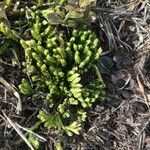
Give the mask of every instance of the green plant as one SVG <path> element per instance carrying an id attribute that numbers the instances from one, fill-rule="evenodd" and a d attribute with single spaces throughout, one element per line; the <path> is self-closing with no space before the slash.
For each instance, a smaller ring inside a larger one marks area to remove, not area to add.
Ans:
<path id="1" fill-rule="evenodd" d="M 27 73 L 31 78 L 32 82 L 34 86 L 34 92 L 38 93 L 39 91 L 44 93 L 43 100 L 44 98 L 47 102 L 49 106 L 46 113 L 45 111 L 40 111 L 38 117 L 44 124 L 48 128 L 55 128 L 59 130 L 64 130 L 70 137 L 73 133 L 78 135 L 81 128 L 81 124 L 86 118 L 87 114 L 86 109 L 92 106 L 93 103 L 97 100 L 103 99 L 104 95 L 104 84 L 102 80 L 98 69 L 94 63 L 98 60 L 101 53 L 101 49 L 99 46 L 99 41 L 94 33 L 90 30 L 89 30 L 87 25 L 81 25 L 77 27 L 65 28 L 68 25 L 61 21 L 56 23 L 52 20 L 51 22 L 47 18 L 49 14 L 53 14 L 53 17 L 59 17 L 56 15 L 60 14 L 63 9 L 62 4 L 57 6 L 50 9 L 45 8 L 40 10 L 35 8 L 27 10 L 29 15 L 31 15 L 29 22 L 31 28 L 31 32 L 32 38 L 29 40 L 21 40 L 20 42 L 25 51 L 25 61 L 23 64 Z M 28 82 L 24 78 L 20 87 L 23 93 L 29 95 L 31 91 L 33 92 L 29 86 Z M 84 79 L 84 76 L 90 75 L 90 71 L 92 74 L 93 72 L 92 79 Z M 56 26 L 61 23 L 61 26 Z M 55 23 L 50 24 L 53 21 Z"/>
<path id="2" fill-rule="evenodd" d="M 14 31 L 9 27 L 4 22 L 0 20 L 0 33 L 3 38 L 3 39 L 0 44 L 0 55 L 4 54 L 9 51 L 12 51 L 13 48 L 16 49 L 16 45 L 19 41 L 19 35 L 18 37 L 17 32 Z"/>
<path id="3" fill-rule="evenodd" d="M 13 41 L 18 41 L 18 37 L 17 33 L 9 28 L 4 22 L 0 21 L 0 32 L 1 32 L 6 36 L 9 38 L 15 40 Z"/>
<path id="4" fill-rule="evenodd" d="M 10 4 L 11 6 L 12 1 L 13 0 L 4 0 L 4 3 L 9 6 Z"/>

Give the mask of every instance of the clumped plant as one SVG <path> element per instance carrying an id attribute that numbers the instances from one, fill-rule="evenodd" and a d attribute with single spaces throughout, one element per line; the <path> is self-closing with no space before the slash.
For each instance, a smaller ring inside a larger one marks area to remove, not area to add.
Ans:
<path id="1" fill-rule="evenodd" d="M 66 5 L 66 1 L 62 1 L 58 6 L 58 4 L 52 7 L 50 6 L 38 7 L 34 7 L 27 10 L 27 16 L 31 30 L 31 38 L 27 40 L 23 39 L 22 38 L 20 42 L 25 52 L 25 62 L 23 63 L 24 69 L 28 75 L 31 79 L 33 86 L 31 87 L 29 82 L 25 79 L 22 80 L 22 84 L 20 86 L 21 92 L 27 95 L 35 93 L 41 92 L 45 95 L 42 98 L 46 101 L 49 107 L 45 111 L 41 110 L 39 113 L 38 117 L 44 124 L 47 129 L 54 128 L 60 131 L 63 130 L 70 136 L 74 134 L 78 134 L 81 129 L 81 123 L 85 121 L 87 116 L 87 109 L 92 106 L 93 103 L 98 100 L 102 100 L 104 96 L 104 84 L 101 78 L 100 72 L 96 65 L 96 62 L 99 58 L 102 50 L 101 50 L 98 39 L 94 33 L 89 29 L 87 25 L 78 24 L 78 19 L 73 19 L 77 26 L 71 26 L 67 24 L 66 20 L 71 17 L 66 18 L 64 14 L 68 14 L 68 10 L 63 9 Z M 84 14 L 81 19 L 84 19 Z M 63 14 L 62 16 L 59 14 Z"/>
<path id="2" fill-rule="evenodd" d="M 91 107 L 94 102 L 104 99 L 104 90 L 105 86 L 101 78 L 101 76 L 96 64 L 102 52 L 99 41 L 95 34 L 89 28 L 89 22 L 94 15 L 92 11 L 93 5 L 91 4 L 94 0 L 87 1 L 79 0 L 64 0 L 58 1 L 48 0 L 46 4 L 41 0 L 37 0 L 37 5 L 30 8 L 27 7 L 25 11 L 27 20 L 24 22 L 28 22 L 27 27 L 27 31 L 30 31 L 28 39 L 23 38 L 21 34 L 11 29 L 11 25 L 8 26 L 6 22 L 0 20 L 0 33 L 6 37 L 5 44 L 0 45 L 0 54 L 2 54 L 14 43 L 19 44 L 23 47 L 25 54 L 25 60 L 23 64 L 25 72 L 31 80 L 23 78 L 19 87 L 22 93 L 28 96 L 35 94 L 42 93 L 42 100 L 46 102 L 47 105 L 40 110 L 38 116 L 40 123 L 38 126 L 42 123 L 49 129 L 53 128 L 59 131 L 64 131 L 67 135 L 71 136 L 74 134 L 79 134 L 82 128 L 82 123 L 86 120 L 87 114 L 87 109 Z M 28 139 L 37 150 L 40 144 L 32 134 L 28 134 Z M 7 6 L 11 5 L 12 1 L 4 1 Z M 57 147 L 61 147 L 61 141 L 57 140 Z"/>

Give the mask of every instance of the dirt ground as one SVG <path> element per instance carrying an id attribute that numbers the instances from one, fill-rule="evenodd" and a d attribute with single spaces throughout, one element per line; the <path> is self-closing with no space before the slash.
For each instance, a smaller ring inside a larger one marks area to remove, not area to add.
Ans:
<path id="1" fill-rule="evenodd" d="M 111 150 L 150 150 L 150 116 L 149 112 L 150 102 L 150 19 L 149 14 L 150 16 L 150 9 L 145 1 L 141 2 L 142 1 L 114 1 L 116 2 L 108 1 L 104 1 L 106 2 L 99 1 L 96 10 L 98 18 L 98 21 L 95 26 L 98 32 L 96 32 L 102 39 L 102 47 L 104 51 L 104 55 L 100 59 L 99 65 L 103 73 L 103 78 L 105 82 L 106 86 L 106 100 L 99 105 L 97 105 L 90 111 L 88 120 L 90 125 L 88 131 L 83 134 L 83 138 L 80 143 L 83 149 Z"/>
<path id="2" fill-rule="evenodd" d="M 88 118 L 84 125 L 84 129 L 80 136 L 68 137 L 64 137 L 64 150 L 150 150 L 150 2 L 147 0 L 144 1 L 140 0 L 118 0 L 114 1 L 110 0 L 98 0 L 95 11 L 97 15 L 97 20 L 92 23 L 92 28 L 100 39 L 103 51 L 103 53 L 97 65 L 98 65 L 101 71 L 103 79 L 106 85 L 106 96 L 104 102 L 97 102 L 93 107 L 88 110 Z M 21 97 L 24 105 L 22 115 L 18 116 L 14 113 L 15 111 L 16 99 L 14 95 L 4 86 L 0 84 L 0 114 L 7 113 L 10 118 L 21 126 L 28 127 L 36 120 L 36 116 L 42 104 L 38 103 L 32 98 L 26 99 L 22 94 Z M 15 147 L 14 142 L 19 137 L 15 130 L 2 119 L 0 121 L 0 150 L 23 150 L 28 149 L 25 143 L 21 143 L 20 147 Z M 8 59 L 0 59 L 0 74 L 4 75 L 7 82 L 17 87 L 20 81 L 18 80 L 21 74 L 21 68 L 12 66 L 8 55 Z M 44 137 L 49 142 L 42 142 L 40 149 L 43 150 L 49 150 L 54 149 L 54 141 L 53 139 L 57 133 L 53 132 L 49 133 L 43 128 L 40 128 L 36 133 Z"/>

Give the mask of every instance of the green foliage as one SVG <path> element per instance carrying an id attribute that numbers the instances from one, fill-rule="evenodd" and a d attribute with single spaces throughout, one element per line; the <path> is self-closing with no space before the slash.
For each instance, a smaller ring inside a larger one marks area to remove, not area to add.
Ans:
<path id="1" fill-rule="evenodd" d="M 25 61 L 23 65 L 25 69 L 24 70 L 31 78 L 34 89 L 31 88 L 29 84 L 24 78 L 20 86 L 21 92 L 28 95 L 34 91 L 34 93 L 43 92 L 44 94 L 43 99 L 46 100 L 49 107 L 47 112 L 43 111 L 40 111 L 38 117 L 44 124 L 48 129 L 54 128 L 60 131 L 61 130 L 65 131 L 70 137 L 74 134 L 78 134 L 81 129 L 81 123 L 85 120 L 87 116 L 86 109 L 92 106 L 95 101 L 103 99 L 104 95 L 104 84 L 102 80 L 98 69 L 95 65 L 100 56 L 102 50 L 99 46 L 99 41 L 94 33 L 90 29 L 89 31 L 87 24 L 69 28 L 71 26 L 64 23 L 70 17 L 75 23 L 79 22 L 76 16 L 73 20 L 74 14 L 70 14 L 70 16 L 65 20 L 62 16 L 68 15 L 68 13 L 73 13 L 68 10 L 64 9 L 65 4 L 66 6 L 66 1 L 60 1 L 62 5 L 55 5 L 55 7 L 38 7 L 38 10 L 35 6 L 31 9 L 27 9 L 27 13 L 29 24 L 31 28 L 31 39 L 25 40 L 21 39 L 20 42 L 25 52 Z M 58 16 L 61 19 L 58 23 Z M 84 14 L 80 17 L 83 19 Z M 88 80 L 88 76 L 92 76 Z M 64 10 L 64 15 L 61 14 Z"/>
<path id="2" fill-rule="evenodd" d="M 22 93 L 26 95 L 30 95 L 34 92 L 33 91 L 29 83 L 26 79 L 22 79 L 22 83 L 23 84 L 19 85 L 20 90 L 21 88 L 21 93 Z"/>
<path id="3" fill-rule="evenodd" d="M 17 33 L 8 27 L 5 23 L 1 22 L 0 23 L 0 32 L 1 32 L 7 37 L 14 40 L 14 41 L 18 41 L 18 37 Z"/>
<path id="4" fill-rule="evenodd" d="M 34 136 L 32 135 L 34 134 L 29 134 L 28 141 L 29 139 L 29 141 L 35 149 L 35 150 L 39 149 L 39 144 L 40 146 L 39 140 Z"/>
<path id="5" fill-rule="evenodd" d="M 39 11 L 40 9 L 43 15 L 46 19 L 47 22 L 52 25 L 56 25 L 61 24 L 65 25 L 69 27 L 75 27 L 85 25 L 83 24 L 89 25 L 90 21 L 93 16 L 95 17 L 95 15 L 92 11 L 94 5 L 95 6 L 93 2 L 95 2 L 95 0 L 86 1 L 80 0 L 50 0 L 50 3 L 43 4 L 43 1 L 39 0 L 38 1 L 38 7 L 33 7 L 33 9 Z M 44 9 L 43 11 L 43 8 L 50 8 L 48 9 Z"/>
<path id="6" fill-rule="evenodd" d="M 43 0 L 37 0 L 39 5 L 42 5 L 43 4 Z"/>
<path id="7" fill-rule="evenodd" d="M 11 6 L 12 1 L 13 0 L 4 0 L 4 3 L 9 6 L 10 4 Z"/>
<path id="8" fill-rule="evenodd" d="M 27 132 L 24 134 L 27 138 L 28 137 L 29 142 L 30 140 L 30 144 L 31 142 L 33 146 L 35 147 L 37 147 L 39 145 L 38 142 L 39 141 L 32 133 L 28 132 Z M 42 123 L 42 121 L 37 121 L 34 125 L 29 128 L 29 130 L 33 132 L 33 131 L 38 129 L 41 125 Z M 23 140 L 21 137 L 20 139 L 15 142 L 15 144 L 19 146 L 20 144 Z M 33 145 L 38 145 L 36 146 Z"/>
<path id="9" fill-rule="evenodd" d="M 48 129 L 52 128 L 56 128 L 60 130 L 62 128 L 63 124 L 62 124 L 60 116 L 58 114 L 52 115 L 46 114 L 45 112 L 41 111 L 40 112 L 38 116 L 38 119 L 39 117 L 41 121 L 45 123 L 45 125 L 44 123 L 45 127 L 49 128 Z"/>
<path id="10" fill-rule="evenodd" d="M 81 129 L 81 124 L 79 122 L 75 121 L 74 122 L 67 126 L 63 127 L 64 131 L 66 132 L 68 136 L 72 136 L 74 134 L 79 134 L 79 132 Z"/>
<path id="11" fill-rule="evenodd" d="M 44 113 L 46 112 L 40 111 L 39 115 L 38 116 L 39 119 L 43 122 L 45 127 L 49 129 L 54 128 L 58 129 L 60 131 L 62 129 L 70 136 L 72 136 L 74 132 L 74 134 L 79 134 L 79 132 L 81 129 L 81 124 L 79 122 L 75 121 L 69 125 L 67 126 L 65 126 L 62 122 L 59 114 L 52 115 L 48 114 Z"/>
<path id="12" fill-rule="evenodd" d="M 18 42 L 19 42 L 17 33 L 13 30 L 9 28 L 7 24 L 6 24 L 2 21 L 0 21 L 0 34 L 1 32 L 3 37 L 4 37 L 0 44 L 0 55 L 4 54 L 9 51 L 11 50 L 9 49 L 15 48 L 15 44 Z"/>

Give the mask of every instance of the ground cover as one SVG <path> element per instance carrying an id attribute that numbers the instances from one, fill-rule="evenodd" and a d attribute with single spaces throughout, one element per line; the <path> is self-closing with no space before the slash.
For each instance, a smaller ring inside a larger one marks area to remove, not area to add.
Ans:
<path id="1" fill-rule="evenodd" d="M 98 0 L 94 9 L 97 18 L 91 21 L 91 28 L 96 34 L 100 40 L 103 52 L 97 65 L 100 68 L 103 80 L 105 82 L 106 88 L 105 100 L 101 102 L 96 102 L 93 107 L 87 109 L 88 117 L 83 127 L 81 134 L 70 137 L 60 134 L 63 140 L 62 148 L 67 149 L 120 150 L 150 150 L 150 120 L 149 116 L 150 98 L 150 5 L 148 1 L 134 0 L 123 1 L 118 0 L 114 1 L 109 0 L 104 1 Z M 21 63 L 24 58 L 24 52 L 18 44 L 0 34 L 0 44 L 1 48 L 0 53 L 0 80 L 2 84 L 0 84 L 0 114 L 1 118 L 0 135 L 0 148 L 8 150 L 23 149 L 30 149 L 22 139 L 20 142 L 20 132 L 25 133 L 27 129 L 31 127 L 37 120 L 37 116 L 44 103 L 36 100 L 41 99 L 41 95 L 37 94 L 27 97 L 20 93 L 17 86 L 20 85 L 22 78 L 27 75 L 22 71 L 23 69 Z M 25 15 L 22 8 L 28 7 L 38 4 L 34 1 L 25 2 L 21 0 L 6 8 L 5 10 L 1 2 L 0 9 L 0 19 L 13 29 L 19 32 L 21 37 L 29 38 L 30 36 L 27 30 Z M 40 143 L 39 149 L 53 149 L 56 145 L 56 138 L 58 134 L 55 130 L 47 131 L 47 129 L 42 126 L 33 132 L 39 135 Z M 22 111 L 20 116 L 16 112 L 20 110 L 19 99 L 22 103 Z M 30 141 L 36 142 L 33 136 L 30 136 Z M 22 25 L 18 22 L 19 19 L 23 20 Z M 14 33 L 9 32 L 11 37 Z M 7 52 L 2 51 L 7 49 Z M 37 125 L 38 127 L 38 122 L 33 128 Z"/>

